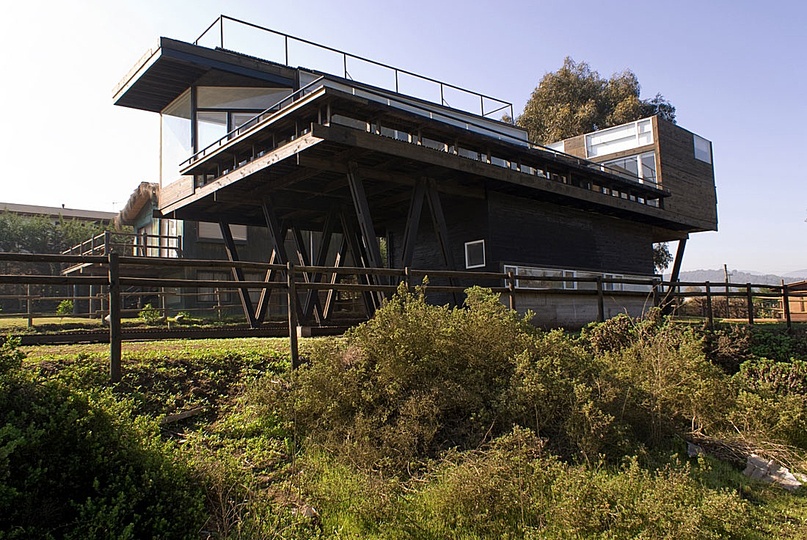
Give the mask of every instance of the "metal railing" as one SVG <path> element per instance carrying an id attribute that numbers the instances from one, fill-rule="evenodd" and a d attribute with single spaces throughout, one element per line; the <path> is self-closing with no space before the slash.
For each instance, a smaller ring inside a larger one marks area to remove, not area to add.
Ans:
<path id="1" fill-rule="evenodd" d="M 89 256 L 105 256 L 114 251 L 122 255 L 131 255 L 145 257 L 174 257 L 178 258 L 182 256 L 182 237 L 174 235 L 158 235 L 104 231 L 62 252 L 62 255 Z"/>
<path id="2" fill-rule="evenodd" d="M 290 45 L 296 43 L 305 45 L 340 56 L 342 61 L 342 77 L 353 80 L 348 69 L 349 61 L 359 62 L 389 71 L 393 75 L 394 83 L 389 89 L 400 93 L 400 80 L 402 75 L 436 86 L 439 90 L 440 97 L 439 104 L 446 106 L 451 106 L 446 99 L 446 90 L 451 90 L 479 100 L 479 109 L 471 111 L 484 117 L 488 117 L 501 111 L 508 110 L 508 115 L 512 123 L 514 118 L 514 111 L 512 103 L 438 80 L 376 61 L 355 55 L 327 46 L 280 32 L 252 23 L 224 15 L 220 15 L 193 43 L 199 45 L 218 25 L 217 46 L 225 50 L 225 20 L 237 25 L 262 31 L 283 39 L 283 63 L 291 68 L 290 59 Z M 486 103 L 493 108 L 486 111 Z"/>

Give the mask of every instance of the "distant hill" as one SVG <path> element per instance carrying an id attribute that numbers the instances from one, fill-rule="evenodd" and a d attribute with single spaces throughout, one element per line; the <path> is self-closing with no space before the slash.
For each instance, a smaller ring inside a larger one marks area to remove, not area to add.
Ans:
<path id="1" fill-rule="evenodd" d="M 802 269 L 804 270 L 799 270 L 791 272 L 784 274 L 785 279 L 786 278 L 795 278 L 799 280 L 803 280 L 807 279 L 807 269 Z"/>
<path id="2" fill-rule="evenodd" d="M 735 270 L 729 270 L 729 279 L 731 283 L 748 283 L 766 285 L 780 285 L 783 279 L 787 283 L 804 280 L 807 275 L 807 271 L 798 271 L 789 273 L 785 276 L 781 276 L 773 274 L 762 274 L 751 272 Z M 725 275 L 723 269 L 717 270 L 704 270 L 684 271 L 680 273 L 680 281 L 723 283 L 725 280 Z M 665 279 L 669 279 L 669 274 L 665 274 Z"/>

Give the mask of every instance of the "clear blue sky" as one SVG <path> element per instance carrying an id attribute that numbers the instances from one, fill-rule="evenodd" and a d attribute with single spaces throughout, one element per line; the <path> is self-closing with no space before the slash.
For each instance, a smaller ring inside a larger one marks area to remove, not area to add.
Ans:
<path id="1" fill-rule="evenodd" d="M 798 164 L 807 151 L 807 3 L 793 0 L 782 2 L 685 0 L 676 2 L 536 0 L 486 2 L 467 0 L 415 0 L 404 2 L 369 0 L 248 1 L 176 0 L 82 0 L 71 2 L 15 2 L 5 6 L 2 38 L 0 100 L 5 106 L 0 134 L 0 162 L 3 168 L 0 201 L 118 211 L 139 182 L 158 180 L 158 115 L 115 107 L 111 103 L 112 88 L 160 36 L 191 41 L 222 13 L 511 101 L 518 113 L 544 73 L 558 69 L 567 55 L 588 63 L 604 77 L 629 67 L 638 75 L 646 98 L 660 92 L 677 107 L 678 124 L 713 141 L 719 205 L 719 232 L 691 235 L 683 269 L 722 268 L 778 273 L 807 269 L 807 171 Z"/>

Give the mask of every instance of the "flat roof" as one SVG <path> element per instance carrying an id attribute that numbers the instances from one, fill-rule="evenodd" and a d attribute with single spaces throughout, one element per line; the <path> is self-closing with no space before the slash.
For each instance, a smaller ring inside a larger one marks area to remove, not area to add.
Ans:
<path id="1" fill-rule="evenodd" d="M 161 37 L 157 48 L 149 50 L 135 65 L 113 90 L 113 104 L 158 113 L 197 81 L 204 77 L 211 86 L 253 86 L 271 84 L 283 87 L 294 88 L 297 70 L 283 65 L 221 49 L 212 49 L 167 38 Z"/>
<path id="2" fill-rule="evenodd" d="M 0 202 L 0 212 L 5 211 L 21 215 L 42 216 L 71 218 L 83 220 L 111 221 L 117 216 L 117 212 L 111 212 L 82 209 L 75 209 L 63 207 L 52 207 L 35 205 Z"/>

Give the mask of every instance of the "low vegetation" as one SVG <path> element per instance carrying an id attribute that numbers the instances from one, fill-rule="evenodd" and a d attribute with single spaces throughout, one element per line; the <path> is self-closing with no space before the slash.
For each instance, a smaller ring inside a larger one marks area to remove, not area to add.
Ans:
<path id="1" fill-rule="evenodd" d="M 428 305 L 421 294 L 400 290 L 372 320 L 340 338 L 303 340 L 303 368 L 290 371 L 286 339 L 180 341 L 124 345 L 124 379 L 112 387 L 105 380 L 106 349 L 100 345 L 19 348 L 8 340 L 0 353 L 0 538 L 427 538 L 802 538 L 807 526 L 807 496 L 745 478 L 740 455 L 752 451 L 802 472 L 807 468 L 807 341 L 803 333 L 731 326 L 711 332 L 668 322 L 656 314 L 641 321 L 620 316 L 575 335 L 538 330 L 484 289 L 470 289 L 463 309 Z M 688 458 L 687 442 L 697 442 L 706 453 Z"/>

